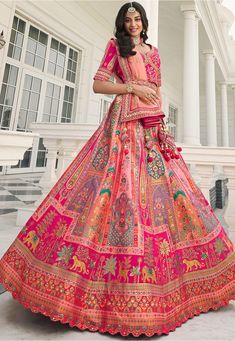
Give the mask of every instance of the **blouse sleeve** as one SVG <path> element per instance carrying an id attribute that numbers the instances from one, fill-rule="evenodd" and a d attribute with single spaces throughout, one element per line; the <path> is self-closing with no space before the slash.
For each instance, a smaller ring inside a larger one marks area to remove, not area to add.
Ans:
<path id="1" fill-rule="evenodd" d="M 115 69 L 117 62 L 117 52 L 115 43 L 113 39 L 110 39 L 106 46 L 105 52 L 99 67 L 94 77 L 92 78 L 95 80 L 100 80 L 105 81 L 109 80 Z"/>

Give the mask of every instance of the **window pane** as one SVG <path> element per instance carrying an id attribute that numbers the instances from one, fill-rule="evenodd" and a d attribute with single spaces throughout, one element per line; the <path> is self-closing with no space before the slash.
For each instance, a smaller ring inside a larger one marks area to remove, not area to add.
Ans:
<path id="1" fill-rule="evenodd" d="M 22 168 L 29 167 L 30 165 L 31 158 L 31 154 L 32 152 L 28 150 L 28 151 L 25 152 L 23 160 L 22 159 L 20 167 Z"/>
<path id="2" fill-rule="evenodd" d="M 1 104 L 0 107 L 0 124 L 1 126 L 1 122 L 3 110 L 3 106 Z"/>
<path id="3" fill-rule="evenodd" d="M 33 77 L 29 75 L 27 75 L 25 76 L 24 89 L 29 89 L 30 90 L 32 86 L 32 81 Z"/>
<path id="4" fill-rule="evenodd" d="M 70 81 L 74 83 L 75 83 L 75 73 L 71 73 L 71 77 Z"/>
<path id="5" fill-rule="evenodd" d="M 17 28 L 18 24 L 18 18 L 15 16 L 14 18 L 12 27 L 16 30 L 17 30 L 18 26 Z"/>
<path id="6" fill-rule="evenodd" d="M 61 78 L 63 77 L 63 71 L 64 69 L 58 66 L 56 68 L 56 75 Z"/>
<path id="7" fill-rule="evenodd" d="M 71 72 L 68 70 L 67 72 L 66 79 L 69 81 L 71 81 Z"/>
<path id="8" fill-rule="evenodd" d="M 53 99 L 52 101 L 51 114 L 57 116 L 58 114 L 58 103 L 59 105 L 58 100 Z"/>
<path id="9" fill-rule="evenodd" d="M 45 156 L 46 152 L 42 151 L 39 151 L 37 157 L 36 167 L 44 167 L 45 165 Z"/>
<path id="10" fill-rule="evenodd" d="M 69 97 L 69 102 L 73 102 L 73 98 L 74 90 L 73 88 L 70 88 Z"/>
<path id="11" fill-rule="evenodd" d="M 59 99 L 60 95 L 60 87 L 56 85 L 55 84 L 54 89 L 53 97 Z"/>
<path id="12" fill-rule="evenodd" d="M 11 65 L 10 70 L 8 82 L 10 85 L 14 85 L 15 87 L 17 80 L 18 72 L 18 68 L 14 66 Z"/>
<path id="13" fill-rule="evenodd" d="M 50 98 L 46 97 L 44 107 L 44 113 L 46 114 L 50 114 L 51 110 L 51 104 L 52 100 Z"/>
<path id="14" fill-rule="evenodd" d="M 28 113 L 27 128 L 31 129 L 30 128 L 30 124 L 33 122 L 36 122 L 37 113 L 35 112 L 33 112 L 29 111 Z"/>
<path id="15" fill-rule="evenodd" d="M 44 58 L 45 56 L 46 50 L 46 46 L 42 44 L 38 43 L 37 45 L 36 54 L 39 55 L 39 56 Z"/>
<path id="16" fill-rule="evenodd" d="M 36 28 L 32 26 L 30 26 L 29 35 L 30 37 L 36 40 L 38 40 L 39 30 Z"/>
<path id="17" fill-rule="evenodd" d="M 43 70 L 44 64 L 44 59 L 40 58 L 42 57 L 35 56 L 35 61 L 34 66 L 39 69 L 42 70 Z"/>
<path id="18" fill-rule="evenodd" d="M 49 59 L 51 62 L 56 63 L 57 56 L 57 52 L 53 50 L 50 50 L 50 55 Z"/>
<path id="19" fill-rule="evenodd" d="M 44 114 L 43 117 L 43 122 L 50 122 L 50 116 L 46 114 Z"/>
<path id="20" fill-rule="evenodd" d="M 13 105 L 14 96 L 15 90 L 15 88 L 11 86 L 8 86 L 7 89 L 5 100 L 5 104 L 11 106 Z"/>
<path id="21" fill-rule="evenodd" d="M 64 54 L 66 54 L 66 46 L 64 44 L 60 43 L 59 51 Z"/>
<path id="22" fill-rule="evenodd" d="M 43 139 L 41 138 L 39 138 L 39 145 L 38 149 L 41 150 L 46 150 L 46 149 L 43 143 Z"/>
<path id="23" fill-rule="evenodd" d="M 19 46 L 20 47 L 22 47 L 23 43 L 23 36 L 24 38 L 23 34 L 18 32 L 16 35 L 16 40 L 15 44 Z"/>
<path id="24" fill-rule="evenodd" d="M 16 31 L 13 29 L 12 28 L 10 39 L 10 43 L 11 41 L 14 45 L 16 36 Z"/>
<path id="25" fill-rule="evenodd" d="M 66 116 L 67 112 L 67 102 L 64 102 L 63 104 L 62 115 L 63 117 Z"/>
<path id="26" fill-rule="evenodd" d="M 40 34 L 39 39 L 40 43 L 45 44 L 43 45 L 47 45 L 48 35 L 41 31 L 40 30 Z"/>
<path id="27" fill-rule="evenodd" d="M 75 72 L 76 72 L 77 64 L 78 63 L 74 62 L 72 64 L 72 71 Z"/>
<path id="28" fill-rule="evenodd" d="M 71 117 L 72 111 L 72 104 L 70 103 L 68 103 L 67 108 L 67 115 L 65 116 L 70 117 Z"/>
<path id="29" fill-rule="evenodd" d="M 39 110 L 38 109 L 38 105 L 39 95 L 35 93 L 31 93 L 29 103 L 29 109 L 35 111 Z"/>
<path id="30" fill-rule="evenodd" d="M 37 45 L 37 42 L 34 40 L 30 38 L 28 38 L 27 50 L 30 52 L 33 52 L 31 53 L 35 54 Z"/>
<path id="31" fill-rule="evenodd" d="M 18 31 L 24 34 L 25 30 L 25 22 L 23 20 L 19 19 L 18 27 Z"/>
<path id="32" fill-rule="evenodd" d="M 10 43 L 9 45 L 8 52 L 8 56 L 11 57 L 13 56 L 13 47 L 15 46 Z"/>
<path id="33" fill-rule="evenodd" d="M 71 49 L 69 49 L 69 58 L 72 59 L 73 59 L 73 50 Z"/>
<path id="34" fill-rule="evenodd" d="M 3 104 L 5 103 L 5 98 L 6 90 L 7 86 L 4 84 L 2 84 L 2 87 L 0 95 L 0 103 Z"/>
<path id="35" fill-rule="evenodd" d="M 58 65 L 63 67 L 64 65 L 65 60 L 65 56 L 61 54 L 58 54 L 57 63 Z"/>
<path id="36" fill-rule="evenodd" d="M 47 90 L 46 95 L 50 97 L 54 96 L 53 95 L 53 91 L 54 85 L 52 83 L 48 82 L 47 85 Z"/>
<path id="37" fill-rule="evenodd" d="M 19 116 L 17 124 L 17 129 L 25 130 L 26 126 L 27 111 L 25 110 L 20 110 Z"/>
<path id="38" fill-rule="evenodd" d="M 51 116 L 50 118 L 50 122 L 55 123 L 57 122 L 57 117 L 55 116 Z"/>
<path id="39" fill-rule="evenodd" d="M 30 92 L 26 90 L 24 90 L 23 93 L 22 99 L 21 108 L 26 109 L 28 109 L 29 103 Z"/>
<path id="40" fill-rule="evenodd" d="M 59 42 L 56 40 L 52 38 L 51 43 L 51 48 L 55 50 L 59 50 L 58 49 Z"/>
<path id="41" fill-rule="evenodd" d="M 69 99 L 69 87 L 67 86 L 65 86 L 64 99 L 64 100 L 68 101 Z"/>
<path id="42" fill-rule="evenodd" d="M 21 54 L 21 48 L 15 46 L 14 48 L 14 52 L 12 57 L 17 60 L 20 60 Z"/>
<path id="43" fill-rule="evenodd" d="M 48 72 L 52 74 L 55 74 L 55 64 L 54 64 L 50 62 L 48 64 Z"/>
<path id="44" fill-rule="evenodd" d="M 2 126 L 5 127 L 9 127 L 10 125 L 10 120 L 11 116 L 12 108 L 8 107 L 4 107 L 3 111 L 3 115 Z"/>
<path id="45" fill-rule="evenodd" d="M 73 60 L 77 62 L 78 58 L 78 52 L 74 51 L 73 52 Z"/>
<path id="46" fill-rule="evenodd" d="M 30 65 L 33 66 L 34 64 L 34 54 L 27 52 L 26 51 L 25 63 Z"/>
<path id="47" fill-rule="evenodd" d="M 8 79 L 10 70 L 10 65 L 8 64 L 7 63 L 5 68 L 3 80 L 4 83 L 8 83 Z"/>
<path id="48" fill-rule="evenodd" d="M 41 86 L 41 79 L 39 79 L 35 77 L 33 77 L 32 88 L 32 90 L 36 92 L 40 92 Z"/>

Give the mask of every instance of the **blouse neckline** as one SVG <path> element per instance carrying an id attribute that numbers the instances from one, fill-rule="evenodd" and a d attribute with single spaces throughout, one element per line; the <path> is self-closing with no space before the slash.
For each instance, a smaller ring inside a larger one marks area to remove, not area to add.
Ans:
<path id="1" fill-rule="evenodd" d="M 145 44 L 148 45 L 150 48 L 150 50 L 145 53 L 141 52 L 137 50 L 135 50 L 135 51 L 140 53 L 142 56 L 146 56 L 151 53 L 152 53 L 154 49 L 152 45 L 150 44 Z"/>

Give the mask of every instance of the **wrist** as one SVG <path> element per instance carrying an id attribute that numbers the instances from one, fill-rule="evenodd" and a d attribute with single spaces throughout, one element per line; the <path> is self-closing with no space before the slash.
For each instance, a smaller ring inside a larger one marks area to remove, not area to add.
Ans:
<path id="1" fill-rule="evenodd" d="M 127 84 L 126 87 L 126 93 L 129 94 L 133 94 L 134 92 L 134 86 L 131 84 Z"/>

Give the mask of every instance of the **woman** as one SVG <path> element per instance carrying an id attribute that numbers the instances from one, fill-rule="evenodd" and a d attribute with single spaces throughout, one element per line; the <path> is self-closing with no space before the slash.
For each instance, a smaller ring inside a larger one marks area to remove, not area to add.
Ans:
<path id="1" fill-rule="evenodd" d="M 161 107 L 161 85 L 160 62 L 157 48 L 146 43 L 148 23 L 144 9 L 140 4 L 134 2 L 123 5 L 116 18 L 116 38 L 108 42 L 104 57 L 94 78 L 94 92 L 117 95 L 100 126 L 34 213 L 1 260 L 0 275 L 2 283 L 25 307 L 81 329 L 104 332 L 139 335 L 167 334 L 188 319 L 210 309 L 217 309 L 235 298 L 235 255 L 233 246 L 203 195 L 194 182 L 172 138 L 165 129 Z M 113 73 L 118 81 L 114 84 L 108 81 Z"/>

